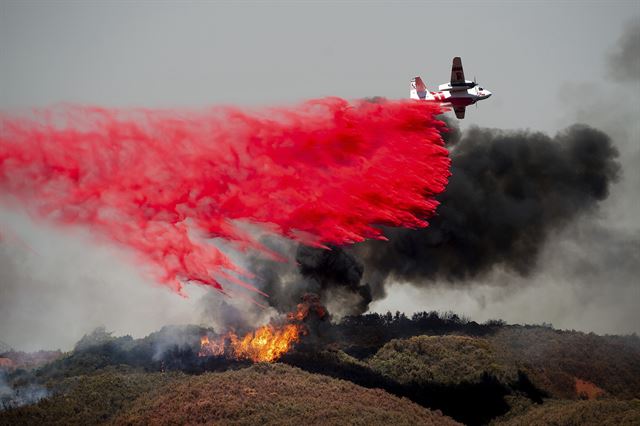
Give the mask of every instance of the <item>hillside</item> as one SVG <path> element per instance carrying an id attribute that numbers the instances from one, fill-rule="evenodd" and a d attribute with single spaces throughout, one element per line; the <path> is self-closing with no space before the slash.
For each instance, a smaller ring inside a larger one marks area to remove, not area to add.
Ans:
<path id="1" fill-rule="evenodd" d="M 499 419 L 491 424 L 498 426 L 519 426 L 542 425 L 567 426 L 579 425 L 584 426 L 631 426 L 640 424 L 640 400 L 627 401 L 611 400 L 600 400 L 598 401 L 551 401 L 539 406 L 533 406 L 523 414 L 505 419 Z"/>
<path id="2" fill-rule="evenodd" d="M 281 364 L 257 364 L 241 370 L 190 376 L 179 373 L 137 373 L 105 372 L 64 381 L 65 392 L 34 405 L 9 410 L 0 415 L 0 425 L 9 425 L 42 423 L 53 424 L 152 424 L 219 423 L 244 425 L 263 424 L 341 424 L 368 425 L 372 424 L 425 425 L 454 425 L 458 423 L 440 413 L 428 410 L 406 399 L 398 398 L 378 389 L 367 389 L 346 381 L 310 373 Z"/>
<path id="3" fill-rule="evenodd" d="M 576 398 L 576 383 L 585 381 L 596 385 L 609 395 L 625 399 L 640 398 L 640 339 L 636 336 L 600 336 L 590 333 L 557 330 L 547 327 L 515 327 L 511 326 L 502 328 L 489 339 L 503 362 L 517 364 L 526 371 L 531 379 L 537 386 L 558 398 Z"/>
<path id="4" fill-rule="evenodd" d="M 407 339 L 395 339 L 384 345 L 367 363 L 373 371 L 400 384 L 406 393 L 413 396 L 429 407 L 437 407 L 447 414 L 458 420 L 468 424 L 485 424 L 493 418 L 506 414 L 511 408 L 509 403 L 510 398 L 517 397 L 530 403 L 541 403 L 544 393 L 531 384 L 526 374 L 516 368 L 515 364 L 502 362 L 491 342 L 484 338 L 453 335 L 449 336 L 418 336 Z M 459 401 L 466 401 L 463 406 Z"/>
<path id="5" fill-rule="evenodd" d="M 154 390 L 163 389 L 165 385 L 178 381 L 185 376 L 181 373 L 145 373 L 126 371 L 127 369 L 108 368 L 97 372 L 92 375 L 84 375 L 65 379 L 52 386 L 53 396 L 42 400 L 36 404 L 9 409 L 0 413 L 0 425 L 67 424 L 97 424 L 107 422 L 116 414 L 130 406 L 135 399 Z"/>
<path id="6" fill-rule="evenodd" d="M 423 382 L 431 382 L 445 384 L 455 384 L 463 382 L 477 382 L 487 375 L 497 377 L 506 382 L 517 380 L 517 371 L 513 365 L 505 365 L 498 362 L 496 351 L 486 339 L 463 336 L 418 336 L 407 339 L 391 341 L 381 348 L 369 361 L 373 369 L 402 383 Z"/>
<path id="7" fill-rule="evenodd" d="M 499 321 L 479 325 L 452 314 L 421 313 L 409 318 L 401 314 L 352 316 L 337 324 L 326 322 L 306 336 L 276 364 L 254 364 L 247 360 L 222 356 L 200 356 L 200 338 L 213 330 L 196 326 L 166 327 L 143 338 L 117 337 L 100 328 L 88 334 L 70 351 L 45 364 L 9 363 L 0 369 L 0 403 L 7 409 L 0 411 L 0 424 L 50 424 L 145 423 L 162 421 L 197 421 L 249 423 L 325 423 L 358 424 L 401 423 L 443 424 L 441 414 L 464 424 L 547 424 L 550 418 L 558 424 L 573 424 L 585 414 L 604 424 L 615 421 L 640 423 L 637 405 L 640 392 L 640 339 L 636 336 L 603 336 L 572 331 L 555 330 L 550 327 L 507 325 Z"/>
<path id="8" fill-rule="evenodd" d="M 333 379 L 320 375 L 307 373 L 298 369 L 283 365 L 258 364 L 246 369 L 221 373 L 208 373 L 187 379 L 173 386 L 170 393 L 157 392 L 151 396 L 138 399 L 130 410 L 114 420 L 116 424 L 144 424 L 153 423 L 166 424 L 226 421 L 236 424 L 357 424 L 361 425 L 378 424 L 397 424 L 452 425 L 459 424 L 439 413 L 430 411 L 408 400 L 394 397 L 379 389 L 366 389 L 346 381 Z"/>

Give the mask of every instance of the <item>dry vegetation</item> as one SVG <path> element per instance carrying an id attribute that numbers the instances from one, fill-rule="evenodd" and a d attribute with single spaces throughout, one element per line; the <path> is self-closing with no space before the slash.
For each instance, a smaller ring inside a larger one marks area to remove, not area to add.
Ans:
<path id="1" fill-rule="evenodd" d="M 272 424 L 455 424 L 453 419 L 471 426 L 492 423 L 513 425 L 640 424 L 640 339 L 636 336 L 600 336 L 572 331 L 558 331 L 546 326 L 508 326 L 498 321 L 481 325 L 456 317 L 422 313 L 409 318 L 403 315 L 366 315 L 326 328 L 324 337 L 303 342 L 274 365 L 254 364 L 218 357 L 197 357 L 201 327 L 167 327 L 142 339 L 114 336 L 99 329 L 79 341 L 75 350 L 33 370 L 17 369 L 11 364 L 4 371 L 5 383 L 15 390 L 33 384 L 47 387 L 53 396 L 34 404 L 0 411 L 0 424 L 132 424 L 181 423 Z"/>
<path id="2" fill-rule="evenodd" d="M 122 373 L 114 371 L 107 371 L 88 376 L 81 376 L 66 379 L 56 386 L 56 391 L 53 397 L 43 400 L 36 404 L 10 409 L 0 413 L 0 425 L 28 425 L 39 424 L 62 425 L 83 425 L 103 423 L 122 410 L 126 409 L 138 397 L 155 389 L 161 388 L 168 383 L 178 380 L 185 375 L 178 373 Z"/>
<path id="3" fill-rule="evenodd" d="M 523 414 L 506 420 L 497 420 L 491 424 L 498 426 L 524 426 L 539 425 L 572 426 L 576 425 L 587 426 L 630 426 L 640 424 L 640 400 L 634 400 L 627 401 L 615 400 L 579 401 L 568 401 L 547 401 L 544 405 L 533 406 Z"/>
<path id="4" fill-rule="evenodd" d="M 180 373 L 144 373 L 111 371 L 65 379 L 56 395 L 37 404 L 8 410 L 0 414 L 0 425 L 61 424 L 173 424 L 216 423 L 245 425 L 264 424 L 351 424 L 357 425 L 392 424 L 454 425 L 458 423 L 436 411 L 431 411 L 403 398 L 398 398 L 379 389 L 367 389 L 346 381 L 309 373 L 281 364 L 259 364 L 240 370 L 191 376 Z"/>
<path id="5" fill-rule="evenodd" d="M 439 413 L 430 411 L 408 400 L 394 397 L 379 389 L 366 389 L 349 382 L 308 373 L 295 368 L 279 364 L 258 364 L 246 369 L 221 373 L 206 373 L 199 376 L 193 376 L 172 386 L 170 391 L 160 391 L 138 399 L 132 408 L 114 420 L 116 424 L 151 424 L 216 423 L 253 425 L 258 424 L 344 424 L 453 425 L 457 423 Z"/>
<path id="6" fill-rule="evenodd" d="M 481 380 L 484 375 L 489 375 L 509 381 L 517 380 L 517 371 L 513 366 L 500 364 L 490 343 L 486 339 L 461 336 L 418 336 L 407 339 L 395 339 L 383 346 L 369 362 L 373 369 L 404 384 L 415 382 L 432 382 L 446 384 L 454 384 L 464 382 L 476 382 Z"/>
<path id="7" fill-rule="evenodd" d="M 599 336 L 592 333 L 587 334 L 573 331 L 561 331 L 546 327 L 510 327 L 503 328 L 489 339 L 504 363 L 515 363 L 525 370 L 534 383 L 554 397 L 563 398 L 574 398 L 579 397 L 576 391 L 576 379 L 587 381 L 602 389 L 609 395 L 624 399 L 640 398 L 640 339 L 635 336 Z"/>

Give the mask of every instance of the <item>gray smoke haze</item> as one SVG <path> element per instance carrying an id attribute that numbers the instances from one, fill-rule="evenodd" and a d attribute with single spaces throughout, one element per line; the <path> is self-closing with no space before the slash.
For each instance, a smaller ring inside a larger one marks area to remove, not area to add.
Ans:
<path id="1" fill-rule="evenodd" d="M 197 300 L 197 310 L 199 322 L 209 327 L 213 327 L 216 332 L 221 334 L 227 331 L 232 330 L 240 334 L 255 328 L 257 326 L 267 323 L 270 319 L 278 314 L 277 310 L 270 308 L 265 309 L 244 299 L 236 297 L 225 297 L 216 291 L 209 291 Z M 284 312 L 284 310 L 279 310 L 279 312 Z"/>
<path id="2" fill-rule="evenodd" d="M 618 44 L 610 55 L 609 62 L 609 68 L 613 77 L 617 79 L 632 81 L 640 81 L 640 20 L 635 20 L 626 26 L 623 33 L 618 42 Z"/>
<path id="3" fill-rule="evenodd" d="M 622 27 L 622 33 L 605 63 L 610 75 L 602 77 L 609 83 L 593 82 L 568 83 L 561 96 L 566 105 L 564 119 L 589 123 L 607 133 L 620 153 L 619 160 L 621 167 L 619 180 L 611 187 L 610 196 L 603 202 L 595 215 L 586 215 L 555 237 L 544 251 L 544 278 L 535 278 L 544 288 L 534 295 L 546 298 L 549 302 L 540 304 L 539 314 L 563 325 L 601 333 L 624 333 L 639 332 L 640 314 L 636 306 L 640 296 L 640 288 L 637 284 L 640 273 L 640 206 L 638 195 L 640 184 L 640 87 L 640 16 L 635 16 Z"/>
<path id="4" fill-rule="evenodd" d="M 195 286 L 187 287 L 188 298 L 181 297 L 164 287 L 156 284 L 142 273 L 139 265 L 130 261 L 130 257 L 119 248 L 96 244 L 90 233 L 77 229 L 61 229 L 31 219 L 20 211 L 1 210 L 0 215 L 0 232 L 3 237 L 0 241 L 0 339 L 18 350 L 32 351 L 42 349 L 70 349 L 83 335 L 102 325 L 117 335 L 130 335 L 141 337 L 168 324 L 198 324 L 204 317 L 198 301 L 211 290 Z"/>
<path id="5" fill-rule="evenodd" d="M 98 245 L 87 232 L 76 229 L 61 229 L 30 219 L 18 211 L 0 211 L 0 300 L 0 335 L 4 344 L 0 344 L 0 349 L 11 347 L 21 350 L 57 349 L 68 350 L 86 334 L 101 327 L 114 334 L 141 337 L 158 330 L 165 325 L 188 324 L 202 324 L 220 331 L 265 323 L 276 312 L 259 308 L 240 297 L 225 297 L 214 289 L 191 285 L 185 287 L 188 297 L 181 297 L 164 286 L 158 285 L 140 271 L 141 266 L 127 259 L 120 248 Z M 179 342 L 181 333 L 177 330 L 175 338 L 167 337 L 169 343 Z M 162 336 L 172 336 L 169 329 Z M 91 251 L 85 248 L 91 244 Z"/>
<path id="6" fill-rule="evenodd" d="M 51 392 L 41 385 L 33 383 L 25 383 L 15 386 L 7 379 L 7 373 L 4 369 L 0 368 L 0 411 L 10 408 L 19 407 L 24 405 L 33 404 L 41 400 L 50 396 Z"/>

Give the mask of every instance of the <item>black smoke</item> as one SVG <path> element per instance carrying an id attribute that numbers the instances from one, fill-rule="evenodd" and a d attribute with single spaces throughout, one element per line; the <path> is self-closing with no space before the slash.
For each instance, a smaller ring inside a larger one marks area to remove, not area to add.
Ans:
<path id="1" fill-rule="evenodd" d="M 338 247 L 333 247 L 329 250 L 309 247 L 301 245 L 281 245 L 274 249 L 286 253 L 285 258 L 295 259 L 295 263 L 282 263 L 258 257 L 251 259 L 251 271 L 260 279 L 260 289 L 269 295 L 268 303 L 280 312 L 291 312 L 305 295 L 309 293 L 319 295 L 321 303 L 328 306 L 330 312 L 336 315 L 362 313 L 366 311 L 372 298 L 369 286 L 362 283 L 364 265 L 353 255 Z"/>
<path id="2" fill-rule="evenodd" d="M 607 198 L 611 184 L 617 180 L 619 174 L 618 153 L 606 133 L 585 125 L 575 125 L 552 137 L 540 132 L 522 131 L 505 131 L 475 127 L 463 133 L 454 127 L 445 136 L 452 158 L 452 175 L 447 189 L 438 198 L 441 204 L 425 229 L 385 229 L 389 241 L 369 241 L 347 248 L 318 249 L 299 246 L 296 252 L 297 267 L 262 260 L 253 262 L 254 272 L 264 280 L 263 290 L 270 295 L 269 303 L 280 311 L 291 310 L 302 294 L 309 292 L 318 293 L 331 312 L 337 308 L 344 314 L 357 314 L 367 311 L 370 301 L 383 297 L 385 284 L 392 279 L 407 282 L 420 286 L 446 282 L 460 284 L 485 276 L 498 267 L 526 277 L 535 269 L 541 249 L 552 236 L 583 215 L 596 211 L 600 201 Z"/>
<path id="3" fill-rule="evenodd" d="M 610 185 L 618 176 L 617 152 L 608 136 L 602 132 L 584 125 L 575 125 L 552 138 L 542 133 L 525 131 L 513 132 L 473 128 L 452 146 L 452 174 L 448 187 L 439 198 L 441 204 L 429 227 L 421 230 L 391 229 L 387 232 L 388 242 L 373 241 L 357 246 L 355 251 L 375 280 L 383 281 L 390 276 L 419 285 L 436 280 L 455 282 L 468 280 L 482 275 L 499 266 L 526 276 L 534 269 L 541 248 L 550 235 L 582 214 L 592 211 L 608 195 Z"/>

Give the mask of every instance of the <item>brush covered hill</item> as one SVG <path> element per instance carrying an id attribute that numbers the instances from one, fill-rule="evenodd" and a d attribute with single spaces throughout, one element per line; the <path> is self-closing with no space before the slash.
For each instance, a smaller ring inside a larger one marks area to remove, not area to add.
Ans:
<path id="1" fill-rule="evenodd" d="M 590 399 L 609 396 L 624 399 L 640 398 L 640 339 L 635 337 L 605 336 L 569 331 L 554 330 L 548 327 L 509 327 L 502 328 L 493 335 L 482 338 L 458 335 L 438 336 L 417 336 L 406 339 L 395 339 L 387 343 L 367 361 L 374 370 L 401 383 L 423 382 L 449 384 L 480 381 L 489 375 L 505 385 L 520 380 L 524 375 L 531 380 L 531 384 L 547 396 L 557 398 L 577 398 Z"/>
<path id="2" fill-rule="evenodd" d="M 200 375 L 187 375 L 183 373 L 152 373 L 105 371 L 92 375 L 66 379 L 62 386 L 65 390 L 34 405 L 7 410 L 0 418 L 0 425 L 59 424 L 233 424 L 243 425 L 266 424 L 337 424 L 370 425 L 374 424 L 423 425 L 455 425 L 460 424 L 436 411 L 431 411 L 405 398 L 399 398 L 379 389 L 367 389 L 346 381 L 308 373 L 296 368 L 280 364 L 257 364 L 247 368 L 219 373 L 208 372 Z"/>
<path id="3" fill-rule="evenodd" d="M 398 398 L 378 389 L 367 389 L 346 381 L 308 373 L 299 369 L 280 364 L 258 364 L 246 369 L 221 373 L 208 373 L 183 380 L 171 387 L 171 392 L 158 392 L 153 395 L 138 399 L 129 410 L 114 420 L 116 424 L 163 424 L 214 422 L 230 422 L 238 424 L 288 424 L 292 425 L 307 424 L 392 424 L 454 425 L 458 423 L 440 413 L 428 410 L 404 398 Z"/>
<path id="4" fill-rule="evenodd" d="M 637 336 L 599 336 L 571 331 L 558 331 L 546 326 L 507 326 L 494 322 L 491 326 L 496 331 L 480 335 L 444 334 L 393 339 L 382 345 L 373 355 L 357 358 L 346 353 L 336 343 L 331 349 L 299 351 L 287 354 L 281 361 L 306 370 L 348 380 L 366 387 L 381 388 L 392 394 L 406 397 L 428 408 L 441 410 L 445 414 L 465 424 L 485 424 L 508 415 L 514 415 L 532 407 L 546 407 L 547 402 L 563 399 L 574 400 L 585 398 L 634 399 L 640 389 L 636 379 L 640 376 L 640 355 Z M 366 353 L 372 346 L 372 338 L 363 339 L 368 350 L 359 352 L 352 342 L 346 349 L 353 353 Z M 391 334 L 383 328 L 377 331 L 377 344 Z M 541 359 L 533 357 L 533 353 L 545 353 Z M 606 375 L 594 373 L 598 371 L 607 371 Z M 631 412 L 637 416 L 640 425 L 640 413 Z M 479 328 L 475 325 L 471 327 L 475 332 Z"/>
<path id="5" fill-rule="evenodd" d="M 518 370 L 515 364 L 502 362 L 491 342 L 484 338 L 455 335 L 447 336 L 417 336 L 406 339 L 395 339 L 384 345 L 367 363 L 373 371 L 396 382 L 405 389 L 408 394 L 418 396 L 425 406 L 438 407 L 445 413 L 467 424 L 486 424 L 492 419 L 508 413 L 511 409 L 509 401 L 514 398 L 525 401 L 529 404 L 542 403 L 544 394 L 532 384 L 524 373 Z M 459 401 L 465 402 L 462 406 Z"/>
<path id="6" fill-rule="evenodd" d="M 466 382 L 479 382 L 488 374 L 505 382 L 518 380 L 516 366 L 500 363 L 495 350 L 487 339 L 453 335 L 450 336 L 418 336 L 407 339 L 393 340 L 385 345 L 368 361 L 373 369 L 402 383 L 428 382 L 446 384 L 456 384 Z"/>
<path id="7" fill-rule="evenodd" d="M 549 401 L 542 405 L 532 406 L 522 414 L 506 416 L 506 418 L 496 420 L 491 424 L 497 426 L 522 426 L 539 425 L 572 426 L 578 425 L 585 426 L 635 426 L 640 424 L 640 400 L 585 400 L 577 401 L 557 400 Z"/>
<path id="8" fill-rule="evenodd" d="M 366 362 L 372 370 L 402 385 L 412 393 L 433 396 L 422 400 L 424 406 L 438 408 L 455 419 L 468 424 L 486 424 L 493 420 L 503 424 L 517 425 L 640 424 L 640 401 L 637 396 L 640 389 L 640 354 L 637 337 L 606 336 L 554 330 L 548 327 L 504 327 L 494 335 L 484 338 L 455 335 L 443 336 L 417 336 L 406 339 L 395 339 L 385 345 Z M 465 400 L 465 409 L 461 409 L 455 402 Z M 468 416 L 469 408 L 474 414 Z"/>
<path id="9" fill-rule="evenodd" d="M 463 345 L 451 352 L 453 340 L 430 339 L 429 351 L 443 351 L 447 355 L 435 363 L 440 365 L 448 359 L 460 363 L 484 364 L 482 372 L 493 375 L 516 371 L 525 374 L 536 387 L 555 398 L 580 398 L 580 393 L 576 388 L 577 383 L 590 383 L 609 396 L 625 399 L 640 398 L 640 338 L 636 335 L 619 336 L 609 335 L 604 336 L 570 330 L 557 330 L 548 325 L 508 325 L 498 319 L 479 324 L 452 313 L 420 312 L 408 317 L 398 312 L 394 315 L 368 314 L 356 317 L 349 317 L 335 327 L 338 331 L 336 341 L 337 347 L 360 360 L 375 360 L 376 368 L 383 373 L 388 373 L 382 367 L 384 357 L 392 355 L 394 345 L 384 347 L 393 340 L 405 340 L 417 336 L 464 336 L 475 339 L 478 344 Z M 454 380 L 459 367 L 447 368 L 448 381 Z M 495 371 L 496 364 L 500 366 L 501 372 Z M 411 341 L 405 344 L 412 348 Z"/>
<path id="10" fill-rule="evenodd" d="M 627 399 L 640 398 L 640 339 L 636 336 L 599 336 L 593 333 L 557 330 L 549 327 L 510 326 L 502 328 L 489 338 L 492 345 L 500 356 L 502 363 L 514 364 L 527 373 L 534 384 L 556 398 L 582 398 L 601 393 L 605 396 Z"/>
<path id="11" fill-rule="evenodd" d="M 183 378 L 184 373 L 149 373 L 137 371 L 127 367 L 119 366 L 95 371 L 88 375 L 83 375 L 65 378 L 50 386 L 51 396 L 43 399 L 34 404 L 10 408 L 0 412 L 0 425 L 31 425 L 38 424 L 61 425 L 84 425 L 108 423 L 115 415 L 127 409 L 138 397 L 160 389 Z"/>
<path id="12" fill-rule="evenodd" d="M 274 365 L 254 365 L 248 361 L 198 356 L 201 335 L 212 330 L 195 326 L 167 327 L 144 338 L 115 337 L 101 328 L 85 336 L 72 351 L 47 364 L 30 370 L 18 369 L 7 371 L 0 377 L 15 394 L 33 384 L 45 388 L 48 397 L 35 404 L 0 411 L 0 424 L 35 424 L 153 423 L 164 418 L 180 422 L 263 423 L 308 423 L 317 421 L 316 413 L 330 409 L 343 417 L 324 416 L 324 423 L 356 424 L 363 418 L 370 424 L 423 423 L 443 424 L 452 420 L 469 425 L 494 424 L 582 424 L 581 411 L 598 423 L 599 414 L 620 411 L 620 416 L 611 415 L 599 423 L 640 424 L 640 339 L 636 336 L 600 336 L 590 333 L 555 330 L 548 326 L 511 326 L 495 320 L 481 325 L 450 313 L 440 314 L 429 312 L 409 316 L 371 314 L 348 318 L 338 324 L 326 324 L 316 336 L 308 336 Z M 352 418 L 355 406 L 360 414 Z M 287 377 L 284 384 L 277 377 Z"/>

